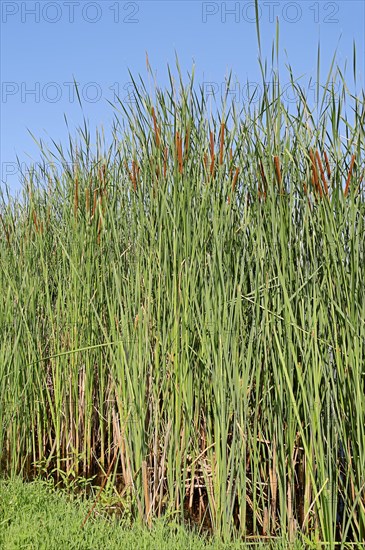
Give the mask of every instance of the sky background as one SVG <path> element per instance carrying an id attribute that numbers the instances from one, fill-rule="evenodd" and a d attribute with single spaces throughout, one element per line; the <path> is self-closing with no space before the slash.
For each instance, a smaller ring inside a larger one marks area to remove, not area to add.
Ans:
<path id="1" fill-rule="evenodd" d="M 20 172 L 17 166 L 17 156 L 24 165 L 40 158 L 38 148 L 28 130 L 49 145 L 53 139 L 67 147 L 69 129 L 73 135 L 86 116 L 92 128 L 103 126 L 107 137 L 115 114 L 107 100 L 114 102 L 116 93 L 124 103 L 130 101 L 130 79 L 128 68 L 136 78 L 140 74 L 154 87 L 146 69 L 146 51 L 158 84 L 163 87 L 168 82 L 167 65 L 175 67 L 175 51 L 184 76 L 195 65 L 196 83 L 203 85 L 209 95 L 211 83 L 221 89 L 230 70 L 236 85 L 234 100 L 243 104 L 247 81 L 260 83 L 254 5 L 253 1 L 202 2 L 194 0 L 174 1 L 67 0 L 13 1 L 1 0 L 1 188 L 8 184 L 13 195 L 20 189 Z M 271 61 L 271 51 L 278 16 L 280 31 L 280 55 L 282 66 L 289 61 L 296 77 L 303 75 L 304 81 L 316 81 L 318 40 L 321 45 L 321 83 L 325 83 L 328 70 L 336 47 L 338 65 L 348 64 L 348 85 L 357 94 L 364 88 L 365 15 L 364 4 L 361 0 L 328 1 L 300 0 L 296 2 L 273 0 L 260 0 L 260 22 L 263 57 Z M 353 82 L 352 61 L 354 40 L 356 44 L 358 73 L 356 89 Z M 79 85 L 83 109 L 79 105 L 72 83 L 74 78 Z M 65 122 L 65 114 L 69 123 L 68 131 Z"/>

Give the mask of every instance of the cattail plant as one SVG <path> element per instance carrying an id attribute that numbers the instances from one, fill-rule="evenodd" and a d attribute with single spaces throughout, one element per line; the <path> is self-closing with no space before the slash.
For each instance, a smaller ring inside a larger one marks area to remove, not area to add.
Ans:
<path id="1" fill-rule="evenodd" d="M 291 85 L 298 98 L 294 117 L 292 107 L 283 103 L 278 74 L 255 109 L 225 110 L 226 105 L 218 105 L 211 118 L 192 80 L 185 86 L 178 67 L 181 89 L 161 91 L 154 100 L 136 87 L 134 104 L 124 108 L 121 123 L 115 122 L 112 144 L 107 148 L 102 141 L 92 158 L 85 129 L 76 136 L 70 154 L 76 172 L 45 173 L 45 182 L 52 178 L 52 188 L 28 177 L 21 201 L 0 201 L 0 312 L 0 455 L 3 474 L 48 475 L 64 485 L 95 477 L 101 488 L 112 487 L 132 514 L 150 525 L 155 517 L 174 512 L 183 523 L 187 518 L 230 541 L 235 536 L 244 540 L 297 539 L 306 547 L 350 541 L 360 544 L 365 540 L 365 290 L 365 197 L 361 180 L 365 169 L 363 97 L 356 97 L 355 120 L 346 122 L 347 140 L 333 121 L 345 120 L 346 109 L 353 99 L 340 71 L 332 75 L 343 89 L 338 99 L 312 107 L 292 76 Z M 306 121 L 318 121 L 310 134 Z M 331 96 L 333 89 L 324 85 L 324 93 Z M 221 112 L 229 112 L 223 123 Z"/>

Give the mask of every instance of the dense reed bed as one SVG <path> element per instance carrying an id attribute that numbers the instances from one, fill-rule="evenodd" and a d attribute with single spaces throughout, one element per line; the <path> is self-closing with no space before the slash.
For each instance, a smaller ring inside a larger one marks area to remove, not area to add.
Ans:
<path id="1" fill-rule="evenodd" d="M 241 111 L 224 97 L 211 117 L 203 92 L 191 78 L 185 85 L 180 74 L 165 91 L 156 88 L 153 99 L 139 83 L 135 88 L 135 103 L 127 107 L 120 103 L 110 148 L 98 134 L 96 151 L 86 125 L 65 152 L 60 145 L 52 152 L 43 148 L 44 168 L 26 174 L 22 198 L 5 200 L 1 206 L 0 447 L 2 474 L 21 472 L 28 478 L 39 473 L 76 484 L 97 474 L 99 482 L 107 478 L 134 515 L 150 524 L 154 517 L 169 513 L 212 529 L 223 537 L 302 537 L 305 543 L 365 540 L 365 324 L 364 96 L 351 95 L 339 70 L 333 69 L 322 89 L 321 98 L 314 106 L 307 103 L 305 90 L 290 76 L 296 106 L 283 103 L 279 76 L 275 72 L 260 101 L 247 103 Z M 63 171 L 53 170 L 50 161 L 63 162 Z"/>

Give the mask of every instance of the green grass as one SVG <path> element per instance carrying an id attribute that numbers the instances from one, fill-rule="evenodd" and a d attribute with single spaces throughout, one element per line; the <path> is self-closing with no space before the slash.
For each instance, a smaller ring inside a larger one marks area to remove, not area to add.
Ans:
<path id="1" fill-rule="evenodd" d="M 136 85 L 134 105 L 117 104 L 112 146 L 106 147 L 100 133 L 93 144 L 86 122 L 66 151 L 56 143 L 52 152 L 40 143 L 44 169 L 26 175 L 22 196 L 2 201 L 0 224 L 0 399 L 1 403 L 0 450 L 2 472 L 31 478 L 40 474 L 69 487 L 88 487 L 95 475 L 129 504 L 130 515 L 148 525 L 156 518 L 172 514 L 182 523 L 189 519 L 227 540 L 234 536 L 301 537 L 305 545 L 365 540 L 365 309 L 364 92 L 354 95 L 347 88 L 344 71 L 332 64 L 316 104 L 310 105 L 290 66 L 287 77 L 298 100 L 294 107 L 283 102 L 280 84 L 284 77 L 262 66 L 263 80 L 273 83 L 258 103 L 249 103 L 240 112 L 223 97 L 212 116 L 202 90 L 197 90 L 192 73 L 186 84 L 178 68 L 166 90 L 155 89 L 153 97 Z M 54 159 L 64 163 L 63 171 L 55 171 L 49 163 Z"/>
<path id="2" fill-rule="evenodd" d="M 124 525 L 118 520 L 109 516 L 99 507 L 99 514 L 89 520 L 82 529 L 81 525 L 87 514 L 90 504 L 87 500 L 75 497 L 71 500 L 69 496 L 59 491 L 55 491 L 53 484 L 38 480 L 31 483 L 25 483 L 18 479 L 8 482 L 0 481 L 0 547 L 4 550 L 58 550 L 62 548 L 66 550 L 112 550 L 122 548 L 126 550 L 148 550 L 214 550 L 233 549 L 250 550 L 248 548 L 282 550 L 287 547 L 284 543 L 247 545 L 235 543 L 225 545 L 221 542 L 210 540 L 187 531 L 176 523 L 159 520 L 155 522 L 151 530 L 136 524 L 130 527 Z M 298 543 L 297 548 L 301 548 Z"/>

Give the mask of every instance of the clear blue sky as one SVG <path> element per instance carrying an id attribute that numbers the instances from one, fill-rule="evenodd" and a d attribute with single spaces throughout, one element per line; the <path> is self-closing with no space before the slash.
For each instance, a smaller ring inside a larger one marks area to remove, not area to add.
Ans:
<path id="1" fill-rule="evenodd" d="M 72 129 L 81 124 L 84 115 L 89 119 L 91 127 L 103 126 L 107 136 L 113 117 L 113 110 L 106 100 L 113 101 L 115 92 L 124 100 L 128 99 L 129 68 L 134 76 L 146 76 L 146 50 L 159 86 L 167 83 L 167 64 L 174 67 L 176 51 L 183 73 L 190 71 L 195 62 L 197 84 L 212 82 L 221 87 L 230 69 L 239 84 L 241 95 L 236 101 L 244 102 L 244 87 L 247 81 L 259 81 L 256 32 L 253 1 L 200 2 L 195 0 L 175 1 L 66 0 L 12 1 L 1 0 L 1 186 L 6 180 L 13 192 L 19 189 L 15 163 L 17 154 L 22 162 L 38 159 L 38 149 L 27 129 L 45 141 L 67 142 L 68 133 L 64 118 L 65 113 Z M 285 49 L 295 75 L 316 80 L 317 48 L 320 39 L 322 77 L 324 81 L 336 46 L 340 66 L 348 59 L 348 77 L 351 86 L 353 41 L 357 42 L 358 72 L 357 92 L 364 86 L 365 16 L 364 3 L 359 0 L 330 1 L 300 0 L 296 2 L 273 0 L 260 0 L 260 23 L 264 56 L 271 60 L 271 45 L 275 36 L 276 16 L 279 20 L 281 60 L 286 61 Z M 84 114 L 81 110 L 72 88 L 73 76 L 80 85 Z"/>

